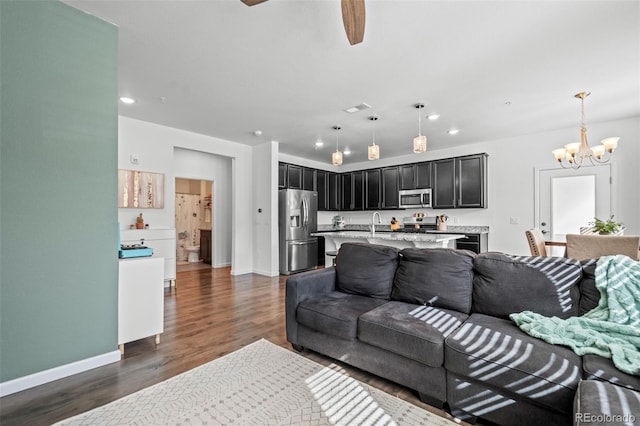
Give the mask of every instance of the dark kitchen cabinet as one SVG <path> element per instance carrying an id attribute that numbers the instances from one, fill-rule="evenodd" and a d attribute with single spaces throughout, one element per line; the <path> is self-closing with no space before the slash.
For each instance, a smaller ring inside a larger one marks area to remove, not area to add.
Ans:
<path id="1" fill-rule="evenodd" d="M 408 165 L 403 165 L 398 167 L 399 171 L 399 178 L 400 182 L 399 184 L 400 190 L 411 190 L 416 188 L 416 164 L 410 164 Z"/>
<path id="2" fill-rule="evenodd" d="M 431 188 L 431 162 L 423 162 L 405 165 L 398 166 L 399 176 L 399 190 L 407 190 Z"/>
<path id="3" fill-rule="evenodd" d="M 382 191 L 381 208 L 386 209 L 399 208 L 399 198 L 398 167 L 389 167 L 381 169 L 382 179 Z"/>
<path id="4" fill-rule="evenodd" d="M 379 209 L 381 204 L 381 174 L 380 169 L 373 169 L 364 171 L 365 199 L 365 209 Z"/>
<path id="5" fill-rule="evenodd" d="M 462 249 L 469 250 L 475 253 L 480 253 L 488 251 L 488 234 L 484 233 L 480 234 L 465 234 L 465 238 L 457 239 L 456 242 L 456 249 Z"/>
<path id="6" fill-rule="evenodd" d="M 343 173 L 341 177 L 342 201 L 342 209 L 347 211 L 354 210 L 353 199 L 353 188 L 353 173 Z"/>
<path id="7" fill-rule="evenodd" d="M 419 189 L 431 188 L 432 186 L 431 178 L 431 174 L 432 162 L 422 162 L 416 164 L 415 170 L 416 176 L 416 188 Z"/>
<path id="8" fill-rule="evenodd" d="M 364 174 L 361 170 L 357 172 L 352 172 L 353 180 L 353 210 L 364 210 Z"/>
<path id="9" fill-rule="evenodd" d="M 487 176 L 486 172 L 487 158 L 487 154 L 480 154 L 469 156 L 456 158 L 456 168 L 457 196 L 456 207 L 463 208 L 485 208 L 487 203 L 486 189 L 487 185 Z"/>
<path id="10" fill-rule="evenodd" d="M 287 164 L 285 163 L 280 162 L 278 165 L 278 187 L 279 189 L 283 189 L 287 188 L 287 183 L 286 179 L 287 175 Z"/>
<path id="11" fill-rule="evenodd" d="M 212 251 L 211 236 L 211 230 L 200 229 L 200 256 L 205 264 L 212 264 L 212 256 L 211 249 Z"/>
<path id="12" fill-rule="evenodd" d="M 303 167 L 289 164 L 287 167 L 287 187 L 291 189 L 302 189 L 302 168 Z"/>
<path id="13" fill-rule="evenodd" d="M 432 203 L 434 209 L 451 208 L 486 208 L 487 192 L 487 154 L 478 154 L 469 156 L 432 161 Z"/>
<path id="14" fill-rule="evenodd" d="M 328 210 L 334 211 L 336 210 L 340 210 L 341 206 L 341 185 L 340 174 L 331 172 L 328 172 Z"/>
<path id="15" fill-rule="evenodd" d="M 328 198 L 329 200 L 328 191 L 328 172 L 319 170 L 317 170 L 316 175 L 316 189 L 318 196 L 317 207 L 318 211 L 325 211 L 329 210 L 328 205 Z"/>
<path id="16" fill-rule="evenodd" d="M 302 190 L 315 191 L 316 189 L 316 170 L 306 167 L 302 169 Z"/>
<path id="17" fill-rule="evenodd" d="M 455 177 L 455 158 L 438 160 L 432 162 L 432 206 L 435 209 L 450 208 L 456 208 L 456 194 L 457 196 Z"/>

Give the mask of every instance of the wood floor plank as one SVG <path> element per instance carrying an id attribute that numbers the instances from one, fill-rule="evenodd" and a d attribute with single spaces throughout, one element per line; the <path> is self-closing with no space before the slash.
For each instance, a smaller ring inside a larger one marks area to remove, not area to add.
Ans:
<path id="1" fill-rule="evenodd" d="M 152 337 L 125 344 L 125 354 L 121 361 L 17 393 L 0 399 L 0 422 L 3 426 L 18 425 L 47 425 L 105 404 L 230 353 L 262 338 L 290 350 L 285 334 L 284 298 L 286 277 L 266 277 L 254 274 L 231 276 L 229 268 L 204 268 L 178 272 L 177 278 L 178 286 L 165 289 L 165 323 L 160 345 L 156 346 Z M 449 417 L 445 412 L 423 404 L 411 390 L 306 350 L 303 355 L 324 365 L 338 363 L 355 378 L 440 415 Z"/>

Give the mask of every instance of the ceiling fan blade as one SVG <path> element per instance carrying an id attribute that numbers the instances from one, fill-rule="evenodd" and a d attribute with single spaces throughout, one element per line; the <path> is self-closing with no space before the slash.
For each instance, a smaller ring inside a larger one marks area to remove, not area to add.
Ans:
<path id="1" fill-rule="evenodd" d="M 348 39 L 351 45 L 354 45 L 362 42 L 363 40 L 365 28 L 365 5 L 364 0 L 341 0 L 343 22 Z"/>
<path id="2" fill-rule="evenodd" d="M 248 6 L 253 6 L 257 4 L 259 4 L 268 0 L 241 0 L 242 2 Z"/>

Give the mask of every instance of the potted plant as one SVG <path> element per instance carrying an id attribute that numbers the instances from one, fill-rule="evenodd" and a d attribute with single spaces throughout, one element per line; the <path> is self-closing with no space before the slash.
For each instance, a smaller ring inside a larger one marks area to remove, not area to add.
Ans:
<path id="1" fill-rule="evenodd" d="M 612 215 L 609 219 L 605 221 L 594 217 L 594 222 L 589 223 L 593 226 L 595 231 L 602 235 L 607 235 L 615 233 L 622 228 L 622 223 L 617 222 L 613 220 L 614 216 Z"/>

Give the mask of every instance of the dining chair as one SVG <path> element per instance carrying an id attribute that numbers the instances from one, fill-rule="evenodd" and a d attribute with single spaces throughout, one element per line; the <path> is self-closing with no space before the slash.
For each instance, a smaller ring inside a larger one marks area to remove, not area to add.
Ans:
<path id="1" fill-rule="evenodd" d="M 546 245 L 556 245 L 545 240 L 541 230 L 538 228 L 533 228 L 525 231 L 525 232 L 531 253 L 532 256 L 549 256 L 546 249 Z"/>
<path id="2" fill-rule="evenodd" d="M 579 260 L 592 259 L 596 259 L 602 256 L 622 254 L 636 260 L 640 259 L 639 255 L 640 241 L 640 236 L 634 235 L 626 236 L 608 235 L 566 234 L 567 247 L 566 252 L 567 257 Z"/>

